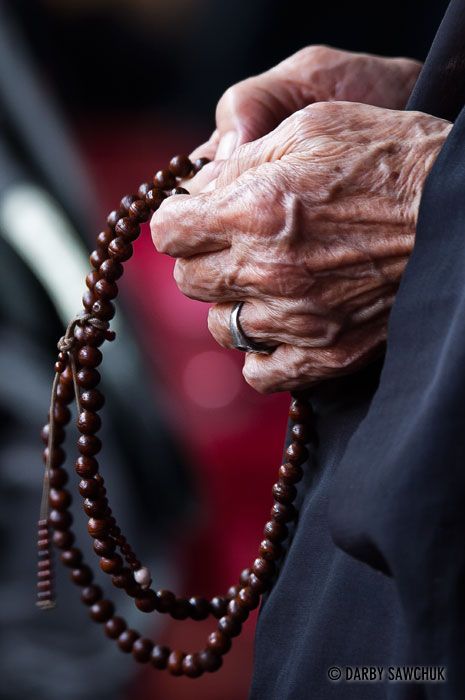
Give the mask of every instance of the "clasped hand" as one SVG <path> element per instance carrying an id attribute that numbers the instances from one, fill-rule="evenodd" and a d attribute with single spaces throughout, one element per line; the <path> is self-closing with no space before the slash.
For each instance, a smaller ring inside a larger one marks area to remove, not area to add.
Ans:
<path id="1" fill-rule="evenodd" d="M 251 339 L 276 347 L 272 355 L 245 354 L 243 377 L 260 392 L 302 389 L 324 379 L 354 371 L 374 358 L 382 349 L 386 338 L 388 316 L 413 244 L 423 183 L 449 130 L 450 123 L 425 114 L 402 111 L 347 101 L 337 101 L 328 93 L 326 102 L 319 101 L 297 110 L 274 127 L 273 121 L 283 117 L 281 105 L 277 115 L 257 107 L 254 128 L 273 130 L 235 148 L 230 155 L 221 153 L 221 136 L 217 129 L 208 146 L 216 160 L 191 182 L 192 195 L 180 195 L 165 200 L 151 221 L 152 235 L 157 251 L 176 257 L 175 280 L 186 296 L 214 304 L 209 311 L 209 329 L 220 345 L 231 347 L 229 317 L 234 302 L 242 300 L 241 325 Z M 366 61 L 375 61 L 379 82 L 383 77 L 392 90 L 393 65 L 384 59 L 364 57 Z M 334 69 L 334 53 L 349 63 L 355 56 L 327 49 L 329 72 Z M 310 70 L 303 99 L 307 102 L 312 80 Z M 349 79 L 347 93 L 338 99 L 351 99 Z M 405 89 L 405 69 L 398 90 Z M 412 62 L 411 72 L 417 74 L 418 66 Z M 296 106 L 295 91 L 291 109 Z"/>

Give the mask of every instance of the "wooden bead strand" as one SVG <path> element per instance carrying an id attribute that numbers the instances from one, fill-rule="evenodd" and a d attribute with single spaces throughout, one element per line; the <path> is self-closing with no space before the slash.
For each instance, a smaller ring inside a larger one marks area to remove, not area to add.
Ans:
<path id="1" fill-rule="evenodd" d="M 104 479 L 99 471 L 98 455 L 103 445 L 97 434 L 102 426 L 99 412 L 104 404 L 98 368 L 104 358 L 100 349 L 105 340 L 112 341 L 116 335 L 108 328 L 115 312 L 113 301 L 118 295 L 118 281 L 123 275 L 123 265 L 132 255 L 134 242 L 140 234 L 140 229 L 167 196 L 189 193 L 177 182 L 199 172 L 209 160 L 199 159 L 193 163 L 187 156 L 174 156 L 167 167 L 156 172 L 151 182 L 142 182 L 137 193 L 123 197 L 118 208 L 108 215 L 105 228 L 98 234 L 96 248 L 90 255 L 91 272 L 87 275 L 83 302 L 84 312 L 71 322 L 59 344 L 48 424 L 43 429 L 45 472 L 42 504 L 39 522 L 38 605 L 45 609 L 54 606 L 52 573 L 51 541 L 61 551 L 60 560 L 69 569 L 72 582 L 82 588 L 81 601 L 88 607 L 91 619 L 104 626 L 106 635 L 125 653 L 131 653 L 135 660 L 177 676 L 198 677 L 204 673 L 218 670 L 235 637 L 239 635 L 251 611 L 259 605 L 260 597 L 271 587 L 288 533 L 288 524 L 298 516 L 294 504 L 297 494 L 296 484 L 303 478 L 302 466 L 308 457 L 307 444 L 313 436 L 311 428 L 312 410 L 305 395 L 295 395 L 290 406 L 291 442 L 286 451 L 286 460 L 279 468 L 278 479 L 272 489 L 274 503 L 264 529 L 257 556 L 250 567 L 242 571 L 237 584 L 231 586 L 226 594 L 207 599 L 199 597 L 182 598 L 167 590 L 156 590 L 151 587 L 151 574 L 141 562 L 118 525 L 109 505 Z M 210 615 L 217 619 L 216 628 L 210 633 L 204 649 L 191 654 L 159 645 L 128 627 L 124 619 L 116 615 L 114 604 L 103 597 L 102 589 L 94 581 L 94 574 L 83 558 L 72 531 L 71 496 L 66 487 L 68 476 L 64 468 L 65 454 L 61 447 L 71 415 L 68 405 L 74 398 L 77 406 L 78 452 L 75 469 L 80 479 L 78 490 L 83 500 L 83 509 L 88 519 L 87 527 L 101 571 L 110 576 L 114 587 L 124 590 L 140 611 L 166 613 L 177 619 L 204 620 Z"/>

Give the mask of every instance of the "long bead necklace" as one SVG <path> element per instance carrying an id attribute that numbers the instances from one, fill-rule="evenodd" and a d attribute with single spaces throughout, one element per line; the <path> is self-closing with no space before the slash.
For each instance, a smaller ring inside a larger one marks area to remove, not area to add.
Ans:
<path id="1" fill-rule="evenodd" d="M 182 598 L 167 590 L 154 590 L 149 570 L 143 566 L 118 525 L 109 505 L 104 480 L 96 457 L 103 445 L 97 434 L 102 424 L 98 411 L 104 406 L 104 396 L 99 388 L 100 374 L 96 368 L 102 363 L 101 344 L 116 337 L 109 327 L 115 311 L 112 301 L 118 294 L 117 281 L 123 276 L 123 265 L 133 254 L 133 243 L 140 234 L 140 224 L 147 222 L 167 196 L 188 193 L 178 182 L 198 172 L 209 160 L 202 158 L 192 163 L 187 156 L 174 156 L 167 168 L 157 172 L 152 181 L 141 184 L 136 195 L 125 195 L 118 208 L 109 214 L 105 229 L 98 234 L 96 248 L 90 255 L 91 270 L 86 279 L 87 289 L 83 296 L 84 311 L 72 321 L 59 342 L 48 422 L 43 429 L 45 473 L 40 518 L 38 522 L 38 566 L 37 605 L 42 608 L 54 608 L 52 544 L 61 551 L 60 560 L 70 571 L 70 579 L 81 588 L 81 601 L 89 610 L 91 619 L 103 625 L 106 634 L 124 653 L 131 653 L 135 660 L 169 672 L 175 676 L 199 677 L 204 673 L 218 670 L 235 637 L 239 635 L 250 612 L 258 606 L 262 595 L 269 590 L 276 575 L 276 564 L 283 554 L 282 544 L 288 536 L 288 524 L 298 516 L 294 504 L 297 494 L 296 485 L 303 476 L 302 465 L 308 457 L 307 445 L 312 437 L 311 408 L 304 394 L 295 395 L 290 405 L 291 439 L 272 491 L 274 501 L 269 518 L 265 525 L 257 556 L 250 568 L 243 570 L 236 584 L 231 586 L 226 594 L 207 599 L 200 597 Z M 195 652 L 172 650 L 141 635 L 116 614 L 115 605 L 105 597 L 81 551 L 75 544 L 70 508 L 72 497 L 66 486 L 69 477 L 63 466 L 66 457 L 62 445 L 65 439 L 65 429 L 71 418 L 70 404 L 74 398 L 77 408 L 78 452 L 75 470 L 80 478 L 79 492 L 83 499 L 83 509 L 88 518 L 87 528 L 101 571 L 110 576 L 114 586 L 130 595 L 139 611 L 165 613 L 176 619 L 205 620 L 209 615 L 217 619 L 216 627 L 208 637 L 204 648 Z"/>

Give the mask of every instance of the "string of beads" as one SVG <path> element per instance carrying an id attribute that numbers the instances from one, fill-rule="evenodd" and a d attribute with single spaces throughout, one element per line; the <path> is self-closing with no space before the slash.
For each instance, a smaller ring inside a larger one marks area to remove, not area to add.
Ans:
<path id="1" fill-rule="evenodd" d="M 120 650 L 131 654 L 138 661 L 178 676 L 182 674 L 192 678 L 220 669 L 223 657 L 231 647 L 232 639 L 239 635 L 250 612 L 259 605 L 260 597 L 271 587 L 288 533 L 288 524 L 298 516 L 294 504 L 297 494 L 296 485 L 303 476 L 302 466 L 308 457 L 307 444 L 312 437 L 310 406 L 304 394 L 294 396 L 290 407 L 291 441 L 272 490 L 274 502 L 259 547 L 257 557 L 249 568 L 243 570 L 237 583 L 229 588 L 226 594 L 207 599 L 200 597 L 182 598 L 167 590 L 156 590 L 151 587 L 151 575 L 141 562 L 119 527 L 108 502 L 104 479 L 100 473 L 97 457 L 103 445 L 97 434 L 102 426 L 99 412 L 104 404 L 98 368 L 104 358 L 100 349 L 105 340 L 112 341 L 116 335 L 108 328 L 115 311 L 113 301 L 118 293 L 118 280 L 123 276 L 123 265 L 132 255 L 134 242 L 140 233 L 140 228 L 168 195 L 189 194 L 178 182 L 199 171 L 209 160 L 201 158 L 193 163 L 185 156 L 176 156 L 170 162 L 168 168 L 158 171 L 151 182 L 143 182 L 136 195 L 125 195 L 118 208 L 110 213 L 104 230 L 98 234 L 96 247 L 90 256 L 91 270 L 86 279 L 87 288 L 83 297 L 84 312 L 71 322 L 59 342 L 48 422 L 43 429 L 45 473 L 41 512 L 38 524 L 38 565 L 37 604 L 43 608 L 54 607 L 52 544 L 61 551 L 60 560 L 69 569 L 71 581 L 81 588 L 81 601 L 88 607 L 91 619 L 103 625 L 107 636 L 115 641 Z M 63 447 L 66 427 L 72 416 L 68 406 L 74 399 L 77 407 L 78 453 L 75 469 L 80 479 L 78 490 L 83 500 L 82 507 L 88 518 L 87 527 L 101 571 L 110 576 L 114 586 L 132 598 L 140 611 L 166 613 L 179 620 L 189 618 L 201 621 L 210 615 L 217 619 L 216 627 L 208 637 L 204 648 L 192 653 L 170 649 L 143 637 L 118 616 L 113 602 L 103 596 L 102 588 L 94 582 L 94 573 L 75 544 L 75 536 L 72 530 L 71 493 L 66 488 L 68 476 L 64 466 L 66 456 Z"/>

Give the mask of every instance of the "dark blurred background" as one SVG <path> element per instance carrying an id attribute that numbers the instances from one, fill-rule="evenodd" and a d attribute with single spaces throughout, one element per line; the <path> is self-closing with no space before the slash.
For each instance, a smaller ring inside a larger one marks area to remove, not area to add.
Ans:
<path id="1" fill-rule="evenodd" d="M 194 682 L 140 667 L 119 652 L 89 620 L 66 576 L 60 572 L 58 609 L 44 614 L 34 609 L 34 524 L 39 504 L 42 471 L 38 433 L 45 418 L 56 341 L 67 319 L 78 310 L 87 251 L 106 214 L 175 153 L 189 152 L 213 131 L 215 103 L 230 84 L 266 69 L 307 44 L 324 43 L 348 49 L 424 59 L 447 2 L 441 0 L 374 2 L 306 2 L 267 0 L 0 0 L 0 417 L 0 588 L 1 592 L 0 689 L 1 700 L 15 700 L 27 696 L 34 700 L 145 699 L 182 700 L 196 693 L 203 699 L 241 700 L 246 698 L 252 660 L 253 618 L 218 674 Z M 105 416 L 105 451 L 101 464 L 118 515 L 153 571 L 157 587 L 174 586 L 179 594 L 223 593 L 253 557 L 270 504 L 270 489 L 280 456 L 285 430 L 287 397 L 259 397 L 241 380 L 241 355 L 221 350 L 207 334 L 205 305 L 182 298 L 172 280 L 172 262 L 155 254 L 146 230 L 127 269 L 118 316 L 118 342 L 109 349 L 103 377 L 109 398 Z M 175 647 L 201 647 L 211 624 L 137 618 L 127 609 L 133 623 Z"/>

